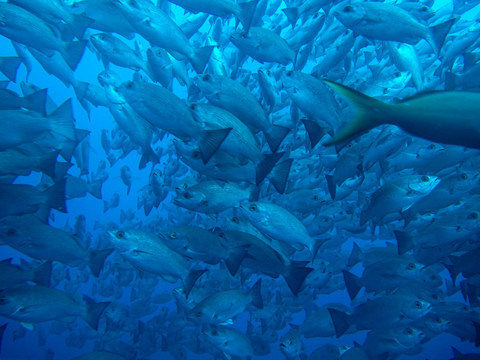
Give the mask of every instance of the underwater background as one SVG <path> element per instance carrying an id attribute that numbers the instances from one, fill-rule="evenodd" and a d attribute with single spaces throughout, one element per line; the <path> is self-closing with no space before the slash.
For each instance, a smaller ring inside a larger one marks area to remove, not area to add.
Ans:
<path id="1" fill-rule="evenodd" d="M 156 2 L 128 0 L 40 1 L 33 7 L 26 1 L 7 1 L 13 8 L 0 8 L 0 66 L 2 87 L 17 94 L 2 93 L 0 163 L 14 166 L 21 155 L 33 157 L 54 153 L 54 175 L 32 165 L 32 173 L 0 171 L 2 212 L 0 222 L 0 261 L 18 265 L 11 285 L 0 285 L 0 325 L 7 324 L 2 336 L 0 359 L 71 359 L 96 351 L 110 352 L 90 359 L 155 359 L 261 358 L 266 359 L 463 359 L 461 353 L 479 357 L 478 267 L 479 147 L 440 143 L 409 134 L 387 123 L 333 146 L 325 145 L 358 110 L 320 79 L 331 80 L 392 105 L 417 94 L 435 91 L 479 91 L 478 3 L 458 1 L 389 2 L 401 16 L 396 20 L 380 6 L 374 20 L 385 28 L 365 31 L 336 12 L 358 10 L 364 2 L 260 0 L 241 7 L 233 0 L 226 11 L 217 1 Z M 56 122 L 55 109 L 71 98 L 73 128 L 87 130 L 70 138 L 50 125 L 35 132 L 14 120 L 19 116 L 35 122 Z M 34 295 L 23 298 L 7 297 L 16 286 L 54 288 L 68 295 L 74 303 L 46 303 Z M 63 241 L 74 241 L 87 253 L 110 249 L 97 275 L 88 260 L 71 261 L 72 252 Z M 215 301 L 208 319 L 194 319 L 194 309 L 211 295 L 238 288 Z M 225 113 L 203 115 L 198 104 L 210 104 L 236 115 L 240 123 L 213 123 Z M 84 319 L 88 302 L 109 303 L 98 315 L 97 329 Z M 157 19 L 167 39 L 187 41 L 177 46 L 158 40 L 145 29 Z M 179 247 L 164 236 L 193 229 L 184 226 L 206 229 L 215 240 L 202 233 L 187 234 Z M 84 41 L 78 64 L 66 64 L 69 43 Z M 137 237 L 168 244 L 158 256 L 136 242 Z M 411 38 L 404 26 L 404 11 L 426 32 Z M 174 275 L 157 272 L 156 261 L 165 262 L 180 255 Z M 26 276 L 49 263 L 48 285 Z M 427 308 L 420 315 L 407 313 L 403 306 L 414 298 Z M 430 29 L 447 21 L 449 25 L 439 46 Z M 45 195 L 20 189 L 13 201 L 11 184 L 30 184 Z M 43 103 L 44 112 L 32 108 L 32 89 L 48 89 L 33 101 Z M 51 197 L 62 197 L 67 209 L 53 209 Z M 200 47 L 209 49 L 204 64 L 193 55 Z M 245 125 L 241 109 L 249 120 L 259 116 L 262 126 Z M 52 30 L 50 34 L 36 35 L 35 21 Z M 35 308 L 51 314 L 49 321 L 37 320 Z M 191 271 L 201 271 L 186 297 Z M 60 45 L 42 45 L 36 37 L 56 39 Z M 166 91 L 179 97 L 166 101 L 154 101 Z M 159 10 L 181 28 L 155 18 Z M 36 237 L 48 239 L 48 245 L 37 252 Z M 64 10 L 47 21 L 51 5 Z M 132 52 L 122 48 L 102 32 L 121 40 Z M 74 316 L 61 314 L 59 307 L 74 308 Z M 15 19 L 21 7 L 33 17 Z M 408 182 L 424 182 L 429 188 L 416 188 Z M 222 320 L 214 320 L 214 310 L 224 311 Z M 43 225 L 30 226 L 33 213 Z M 162 90 L 142 87 L 146 83 L 162 86 Z M 13 147 L 5 139 L 17 137 L 21 138 Z M 240 93 L 225 78 L 243 86 Z M 360 306 L 382 298 L 381 305 Z M 94 36 L 111 43 L 103 45 L 93 41 Z M 59 183 L 60 193 L 46 190 Z M 401 272 L 414 265 L 415 275 Z M 260 220 L 251 212 L 263 208 Z M 50 234 L 44 225 L 62 230 Z M 6 153 L 17 148 L 13 161 Z M 33 313 L 22 314 L 29 303 Z M 75 148 L 69 158 L 65 146 Z M 127 126 L 117 115 L 126 114 Z M 262 304 L 256 303 L 259 290 Z"/>

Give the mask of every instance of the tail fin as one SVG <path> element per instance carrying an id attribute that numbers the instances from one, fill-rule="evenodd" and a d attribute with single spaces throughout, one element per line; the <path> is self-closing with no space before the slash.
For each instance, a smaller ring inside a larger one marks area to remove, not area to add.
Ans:
<path id="1" fill-rule="evenodd" d="M 258 1 L 259 0 L 254 0 L 252 1 L 245 2 L 243 3 L 239 3 L 240 11 L 237 15 L 239 19 L 242 24 L 245 31 L 248 32 L 250 28 L 251 24 L 255 11 Z"/>
<path id="2" fill-rule="evenodd" d="M 94 21 L 94 20 L 84 15 L 75 15 L 73 22 L 70 25 L 72 29 L 74 34 L 78 39 L 82 39 L 86 30 Z"/>
<path id="3" fill-rule="evenodd" d="M 44 154 L 42 154 L 39 160 L 38 166 L 38 170 L 40 170 L 40 171 L 48 176 L 53 179 L 55 178 L 55 166 L 56 162 L 59 152 L 55 151 L 51 151 Z"/>
<path id="4" fill-rule="evenodd" d="M 336 184 L 332 175 L 325 175 L 328 187 L 329 192 L 332 200 L 335 200 L 336 194 Z"/>
<path id="5" fill-rule="evenodd" d="M 252 287 L 249 291 L 250 296 L 251 294 L 252 299 L 251 303 L 256 307 L 259 309 L 263 309 L 263 299 L 261 293 L 261 277 Z"/>
<path id="6" fill-rule="evenodd" d="M 287 183 L 290 172 L 291 167 L 293 163 L 293 159 L 288 159 L 279 164 L 273 169 L 272 174 L 269 178 L 273 186 L 274 186 L 278 193 L 283 194 L 285 193 Z"/>
<path id="7" fill-rule="evenodd" d="M 16 74 L 19 66 L 22 61 L 23 60 L 19 57 L 0 57 L 0 72 L 2 72 L 10 81 L 15 82 L 16 82 Z"/>
<path id="8" fill-rule="evenodd" d="M 8 323 L 3 324 L 5 325 L 0 326 L 0 353 L 1 355 L 1 350 L 2 340 L 4 333 L 8 324 Z"/>
<path id="9" fill-rule="evenodd" d="M 268 174 L 269 174 L 276 164 L 284 154 L 282 151 L 281 153 L 267 154 L 264 155 L 262 160 L 260 162 L 256 167 L 256 185 L 259 185 Z"/>
<path id="10" fill-rule="evenodd" d="M 106 302 L 96 303 L 91 299 L 84 295 L 84 299 L 86 303 L 86 314 L 84 315 L 84 319 L 93 329 L 98 330 L 98 325 L 101 315 L 110 304 L 110 302 Z"/>
<path id="11" fill-rule="evenodd" d="M 292 27 L 292 29 L 294 28 L 299 17 L 299 11 L 298 7 L 289 7 L 282 9 L 282 10 L 286 16 L 290 23 Z"/>
<path id="12" fill-rule="evenodd" d="M 73 113 L 72 103 L 71 99 L 68 99 L 53 112 L 48 118 L 52 120 L 51 125 L 51 130 L 57 134 L 62 136 L 70 140 L 75 141 L 77 140 L 75 131 Z"/>
<path id="13" fill-rule="evenodd" d="M 203 160 L 204 164 L 206 164 L 219 148 L 230 132 L 233 128 L 223 128 L 225 129 L 205 130 L 203 135 L 199 143 L 200 152 Z"/>
<path id="14" fill-rule="evenodd" d="M 247 251 L 247 250 L 245 246 L 240 246 L 242 247 L 237 247 L 232 249 L 227 259 L 225 259 L 225 263 L 229 271 L 232 276 L 235 276 L 242 262 L 246 255 Z"/>
<path id="15" fill-rule="evenodd" d="M 360 283 L 360 278 L 346 270 L 343 270 L 344 279 L 347 290 L 352 301 L 354 299 L 362 287 Z"/>
<path id="16" fill-rule="evenodd" d="M 103 267 L 105 261 L 108 256 L 112 253 L 113 249 L 106 249 L 102 250 L 94 251 L 90 252 L 90 259 L 88 264 L 90 269 L 95 277 L 98 277 Z"/>
<path id="17" fill-rule="evenodd" d="M 331 318 L 335 328 L 337 338 L 344 334 L 348 329 L 350 327 L 349 318 L 348 314 L 345 313 L 336 309 L 330 308 L 328 308 Z"/>
<path id="18" fill-rule="evenodd" d="M 58 182 L 44 191 L 46 198 L 46 205 L 51 208 L 55 209 L 66 214 L 67 210 L 66 211 L 65 195 L 66 179 L 63 179 Z"/>
<path id="19" fill-rule="evenodd" d="M 96 182 L 89 183 L 88 189 L 87 191 L 93 196 L 98 199 L 102 199 L 102 188 L 103 182 L 101 181 L 94 181 Z"/>
<path id="20" fill-rule="evenodd" d="M 34 276 L 33 281 L 38 285 L 48 287 L 50 286 L 51 275 L 52 271 L 52 261 L 48 261 L 38 267 L 34 270 Z"/>
<path id="21" fill-rule="evenodd" d="M 150 162 L 154 164 L 158 163 L 159 161 L 158 157 L 150 146 L 149 146 L 142 149 L 142 155 L 139 164 L 139 169 L 141 169 L 145 168 L 147 163 Z"/>
<path id="22" fill-rule="evenodd" d="M 430 31 L 429 35 L 426 40 L 427 40 L 434 51 L 438 56 L 442 47 L 445 39 L 448 33 L 453 25 L 457 19 L 453 18 L 437 25 L 430 27 Z"/>
<path id="23" fill-rule="evenodd" d="M 276 152 L 281 143 L 290 131 L 290 129 L 282 126 L 272 125 L 272 127 L 265 132 L 264 133 L 266 140 L 272 152 Z"/>
<path id="24" fill-rule="evenodd" d="M 209 59 L 214 47 L 212 46 L 207 46 L 203 47 L 194 49 L 193 55 L 189 59 L 195 71 L 199 74 L 203 73 L 205 67 L 209 60 Z"/>
<path id="25" fill-rule="evenodd" d="M 321 127 L 317 122 L 309 120 L 303 119 L 302 121 L 304 125 L 308 135 L 312 149 L 313 149 L 326 133 L 324 128 Z"/>
<path id="26" fill-rule="evenodd" d="M 42 89 L 40 90 L 35 92 L 29 95 L 24 97 L 25 105 L 25 107 L 29 109 L 30 110 L 40 113 L 44 116 L 46 115 L 46 105 L 47 93 L 47 89 Z"/>
<path id="27" fill-rule="evenodd" d="M 353 89 L 339 83 L 329 80 L 323 79 L 330 87 L 351 102 L 356 111 L 354 118 L 330 140 L 324 143 L 326 145 L 333 145 L 352 138 L 362 133 L 386 122 L 386 110 L 391 106 L 361 93 Z"/>
<path id="28" fill-rule="evenodd" d="M 87 42 L 85 39 L 80 41 L 75 41 L 67 43 L 62 52 L 63 57 L 71 69 L 74 70 L 77 66 L 83 55 Z"/>
<path id="29" fill-rule="evenodd" d="M 191 270 L 187 277 L 184 281 L 184 291 L 187 298 L 191 290 L 200 276 L 201 276 L 208 270 Z"/>
<path id="30" fill-rule="evenodd" d="M 360 247 L 354 242 L 353 244 L 353 248 L 348 260 L 347 265 L 350 267 L 352 267 L 361 261 L 361 256 L 362 258 L 363 253 Z"/>
<path id="31" fill-rule="evenodd" d="M 291 265 L 284 274 L 282 274 L 289 288 L 294 296 L 297 296 L 301 289 L 305 280 L 309 273 L 313 271 L 313 268 L 307 267 L 303 267 L 295 266 Z"/>
<path id="32" fill-rule="evenodd" d="M 412 236 L 407 233 L 403 231 L 395 230 L 394 233 L 397 243 L 398 255 L 402 255 L 409 251 L 413 249 L 415 244 L 414 239 Z"/>

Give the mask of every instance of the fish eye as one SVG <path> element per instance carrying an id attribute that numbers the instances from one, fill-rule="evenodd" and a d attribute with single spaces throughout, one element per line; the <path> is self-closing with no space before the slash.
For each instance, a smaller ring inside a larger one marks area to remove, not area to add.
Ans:
<path id="1" fill-rule="evenodd" d="M 462 231 L 462 227 L 461 226 L 457 226 L 456 229 L 457 232 L 461 232 Z"/>
<path id="2" fill-rule="evenodd" d="M 117 231 L 115 235 L 117 237 L 115 238 L 122 239 L 125 237 L 125 232 L 121 230 L 119 231 Z"/>
<path id="3" fill-rule="evenodd" d="M 132 81 L 128 81 L 126 85 L 126 86 L 128 89 L 132 89 L 133 87 L 133 82 Z"/>
<path id="4" fill-rule="evenodd" d="M 347 5 L 343 10 L 344 14 L 345 13 L 353 12 L 354 10 L 353 6 L 349 5 Z"/>
<path id="5" fill-rule="evenodd" d="M 197 104 L 190 104 L 190 108 L 191 110 L 195 110 L 197 106 Z"/>
<path id="6" fill-rule="evenodd" d="M 466 180 L 468 179 L 468 175 L 465 173 L 464 172 L 461 176 L 461 179 Z"/>
<path id="7" fill-rule="evenodd" d="M 413 330 L 410 328 L 406 328 L 405 331 L 406 334 L 411 335 L 413 334 Z"/>
<path id="8" fill-rule="evenodd" d="M 14 236 L 16 234 L 16 230 L 14 228 L 10 228 L 6 231 L 6 235 L 9 236 Z"/>
<path id="9" fill-rule="evenodd" d="M 424 6 L 420 8 L 420 11 L 422 12 L 426 12 L 430 9 L 426 6 Z"/>
<path id="10" fill-rule="evenodd" d="M 196 317 L 201 317 L 202 316 L 202 312 L 201 311 L 197 311 L 195 314 Z"/>
<path id="11" fill-rule="evenodd" d="M 217 330 L 216 329 L 212 329 L 211 333 L 213 336 L 217 336 L 218 334 Z"/>
<path id="12" fill-rule="evenodd" d="M 293 75 L 293 71 L 290 70 L 286 72 L 286 76 L 290 76 Z"/>
<path id="13" fill-rule="evenodd" d="M 247 33 L 245 32 L 241 32 L 240 35 L 240 37 L 244 39 L 247 38 Z"/>
<path id="14" fill-rule="evenodd" d="M 409 263 L 406 268 L 408 270 L 414 270 L 416 268 L 415 264 L 411 263 Z"/>
<path id="15" fill-rule="evenodd" d="M 171 238 L 169 239 L 176 239 L 176 234 L 177 233 L 174 232 L 170 233 L 169 237 Z"/>
<path id="16" fill-rule="evenodd" d="M 208 74 L 206 74 L 202 77 L 203 81 L 209 81 L 210 79 L 210 75 Z"/>
<path id="17" fill-rule="evenodd" d="M 271 74 L 271 73 L 268 69 L 266 73 L 269 77 Z"/>
<path id="18" fill-rule="evenodd" d="M 188 184 L 185 183 L 180 186 L 184 189 L 188 188 Z"/>
<path id="19" fill-rule="evenodd" d="M 427 176 L 425 175 L 421 177 L 421 181 L 424 182 L 429 182 L 430 180 L 431 179 Z"/>
<path id="20" fill-rule="evenodd" d="M 257 211 L 258 209 L 257 205 L 256 204 L 252 204 L 249 206 L 249 210 L 252 211 Z"/>
<path id="21" fill-rule="evenodd" d="M 318 201 L 319 200 L 319 196 L 318 195 L 314 195 L 312 199 L 315 201 Z"/>
<path id="22" fill-rule="evenodd" d="M 434 144 L 432 144 L 428 146 L 428 149 L 431 150 L 435 150 L 436 149 L 436 145 Z"/>
<path id="23" fill-rule="evenodd" d="M 433 274 L 433 275 L 430 276 L 431 281 L 432 280 L 436 280 L 437 278 L 437 276 Z"/>
<path id="24" fill-rule="evenodd" d="M 201 155 L 200 151 L 197 150 L 192 153 L 192 158 L 195 159 L 199 159 Z"/>
<path id="25" fill-rule="evenodd" d="M 232 217 L 231 221 L 236 224 L 239 224 L 240 222 L 238 218 L 239 217 Z"/>
<path id="26" fill-rule="evenodd" d="M 478 214 L 477 212 L 473 212 L 469 214 L 468 217 L 469 220 L 474 220 L 478 219 Z"/>
<path id="27" fill-rule="evenodd" d="M 415 301 L 415 307 L 419 309 L 423 307 L 421 302 L 419 301 Z"/>
<path id="28" fill-rule="evenodd" d="M 186 199 L 190 199 L 192 198 L 192 194 L 188 192 L 184 192 L 183 195 L 184 198 Z"/>
<path id="29" fill-rule="evenodd" d="M 400 78 L 402 74 L 401 73 L 401 72 L 397 72 L 393 75 L 398 78 L 399 76 Z"/>

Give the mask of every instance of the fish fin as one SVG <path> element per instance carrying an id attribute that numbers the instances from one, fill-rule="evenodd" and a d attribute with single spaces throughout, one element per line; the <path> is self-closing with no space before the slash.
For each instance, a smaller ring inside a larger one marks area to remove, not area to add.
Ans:
<path id="1" fill-rule="evenodd" d="M 453 25 L 457 20 L 457 18 L 453 18 L 444 22 L 431 27 L 430 28 L 429 36 L 426 39 L 434 51 L 436 55 L 438 55 L 443 45 L 445 39 L 448 33 Z"/>
<path id="2" fill-rule="evenodd" d="M 463 356 L 463 353 L 462 353 L 457 349 L 455 347 L 451 346 L 452 352 L 453 352 L 454 358 L 455 358 L 459 357 L 458 358 Z"/>
<path id="3" fill-rule="evenodd" d="M 249 293 L 252 297 L 252 299 L 251 303 L 256 307 L 259 309 L 263 309 L 263 299 L 261 293 L 261 278 L 257 280 L 257 281 L 252 287 L 249 291 Z"/>
<path id="4" fill-rule="evenodd" d="M 298 7 L 289 7 L 282 9 L 292 27 L 293 30 L 295 26 L 300 14 L 299 15 L 299 11 Z"/>
<path id="5" fill-rule="evenodd" d="M 189 294 L 199 277 L 203 275 L 207 270 L 191 270 L 187 277 L 184 281 L 184 291 L 187 298 Z"/>
<path id="6" fill-rule="evenodd" d="M 473 324 L 475 329 L 475 346 L 478 347 L 480 346 L 480 323 L 476 322 L 477 321 L 472 321 Z"/>
<path id="7" fill-rule="evenodd" d="M 447 256 L 452 264 L 450 265 L 451 264 L 442 263 L 451 275 L 452 281 L 454 285 L 457 277 L 460 273 L 462 271 L 458 271 L 459 266 L 461 263 L 461 258 L 458 256 L 452 255 Z"/>
<path id="8" fill-rule="evenodd" d="M 290 129 L 285 127 L 276 125 L 272 125 L 264 134 L 267 142 L 272 152 L 275 153 L 278 149 L 281 143 L 290 131 Z"/>
<path id="9" fill-rule="evenodd" d="M 344 270 L 343 271 L 344 279 L 347 290 L 348 293 L 352 301 L 354 299 L 362 287 L 360 283 L 360 278 L 348 271 Z"/>
<path id="10" fill-rule="evenodd" d="M 16 76 L 19 65 L 22 63 L 22 59 L 19 57 L 1 57 L 0 60 L 0 72 L 2 72 L 10 81 L 15 82 L 16 82 Z"/>
<path id="11" fill-rule="evenodd" d="M 30 110 L 40 113 L 44 116 L 46 116 L 46 107 L 47 93 L 47 89 L 45 88 L 46 89 L 42 89 L 24 97 L 24 99 L 27 105 L 26 107 Z"/>
<path id="12" fill-rule="evenodd" d="M 360 247 L 354 242 L 353 245 L 352 251 L 349 257 L 347 264 L 350 267 L 352 267 L 361 261 L 361 257 L 363 256 L 363 253 Z"/>
<path id="13" fill-rule="evenodd" d="M 335 328 L 336 333 L 336 337 L 338 338 L 346 332 L 350 326 L 349 317 L 349 315 L 342 311 L 335 309 L 331 308 L 327 308 L 330 315 Z"/>
<path id="14" fill-rule="evenodd" d="M 38 169 L 43 173 L 53 179 L 55 178 L 55 166 L 56 162 L 59 152 L 57 151 L 51 151 L 46 153 L 41 156 Z"/>
<path id="15" fill-rule="evenodd" d="M 34 324 L 30 323 L 22 322 L 20 322 L 21 325 L 28 330 L 33 331 L 34 331 Z"/>
<path id="16" fill-rule="evenodd" d="M 288 159 L 282 162 L 275 167 L 272 172 L 272 176 L 270 177 L 270 181 L 277 191 L 278 193 L 283 194 L 285 193 L 287 183 L 291 167 L 293 163 L 293 159 Z"/>
<path id="17" fill-rule="evenodd" d="M 387 116 L 386 111 L 391 105 L 382 102 L 366 95 L 342 84 L 324 79 L 322 81 L 329 85 L 332 89 L 348 100 L 355 107 L 356 113 L 353 119 L 341 129 L 335 135 L 332 139 L 324 143 L 327 146 L 336 144 L 354 137 L 362 133 L 382 124 L 387 123 Z"/>
<path id="18" fill-rule="evenodd" d="M 281 153 L 267 154 L 263 155 L 262 159 L 256 167 L 256 185 L 259 185 L 264 179 L 271 171 L 274 167 L 275 165 L 280 159 L 284 154 L 282 151 Z"/>
<path id="19" fill-rule="evenodd" d="M 77 139 L 75 131 L 73 113 L 72 100 L 68 99 L 56 109 L 53 113 L 48 116 L 49 119 L 52 120 L 51 125 L 51 130 L 57 134 L 62 136 L 72 141 L 76 141 Z"/>
<path id="20" fill-rule="evenodd" d="M 247 254 L 247 247 L 245 246 L 240 246 L 242 247 L 237 247 L 232 249 L 227 259 L 225 259 L 225 264 L 227 267 L 231 275 L 234 276 L 237 272 L 243 260 Z"/>
<path id="21" fill-rule="evenodd" d="M 81 102 L 84 100 L 90 84 L 87 82 L 81 81 L 77 81 L 73 86 L 77 99 Z"/>
<path id="22" fill-rule="evenodd" d="M 244 28 L 244 31 L 248 32 L 250 28 L 253 17 L 258 3 L 258 0 L 254 0 L 252 1 L 244 2 L 238 4 L 240 8 L 240 12 L 237 15 Z"/>
<path id="23" fill-rule="evenodd" d="M 457 81 L 458 75 L 455 74 L 449 71 L 448 70 L 445 74 L 445 90 L 447 91 L 451 91 L 456 89 L 457 85 Z"/>
<path id="24" fill-rule="evenodd" d="M 157 156 L 149 144 L 148 146 L 142 149 L 142 155 L 139 164 L 139 169 L 141 169 L 145 168 L 148 162 L 152 162 L 152 164 L 156 165 L 159 161 L 159 160 Z"/>
<path id="25" fill-rule="evenodd" d="M 216 152 L 220 147 L 229 134 L 233 128 L 223 128 L 225 129 L 205 130 L 199 143 L 199 148 L 202 158 L 204 164 L 207 164 L 210 159 Z"/>
<path id="26" fill-rule="evenodd" d="M 66 179 L 63 179 L 58 182 L 44 191 L 46 198 L 46 205 L 50 208 L 52 208 L 61 212 L 65 213 L 68 211 L 66 210 L 65 193 Z"/>
<path id="27" fill-rule="evenodd" d="M 301 290 L 304 282 L 309 273 L 313 271 L 313 268 L 301 266 L 296 266 L 292 264 L 292 265 L 288 267 L 286 273 L 282 274 L 290 290 L 295 297 Z"/>
<path id="28" fill-rule="evenodd" d="M 205 67 L 208 61 L 213 50 L 214 46 L 204 46 L 206 47 L 195 48 L 193 54 L 189 59 L 195 71 L 199 74 L 203 73 Z"/>
<path id="29" fill-rule="evenodd" d="M 102 188 L 103 182 L 101 181 L 94 181 L 96 182 L 89 183 L 87 192 L 91 194 L 94 197 L 98 199 L 102 199 Z"/>
<path id="30" fill-rule="evenodd" d="M 332 200 L 335 200 L 336 192 L 336 184 L 332 175 L 327 175 L 329 174 L 325 175 L 328 187 L 329 192 Z"/>
<path id="31" fill-rule="evenodd" d="M 38 285 L 48 287 L 50 286 L 50 282 L 52 270 L 52 261 L 48 261 L 37 267 L 34 271 L 34 276 L 33 281 Z"/>
<path id="32" fill-rule="evenodd" d="M 110 302 L 104 302 L 96 303 L 88 297 L 84 295 L 84 299 L 86 303 L 86 314 L 84 315 L 84 319 L 93 329 L 98 330 L 98 324 L 101 316 L 105 310 L 110 304 Z"/>
<path id="33" fill-rule="evenodd" d="M 86 29 L 90 27 L 90 26 L 94 21 L 94 20 L 82 14 L 81 14 L 74 16 L 74 21 L 70 24 L 74 35 L 79 39 L 82 39 L 85 33 Z"/>
<path id="34" fill-rule="evenodd" d="M 109 207 L 108 203 L 105 199 L 103 202 L 104 206 L 103 207 L 103 212 L 106 213 L 108 211 Z"/>
<path id="35" fill-rule="evenodd" d="M 304 125 L 308 135 L 312 149 L 314 148 L 326 133 L 324 128 L 319 125 L 316 121 L 306 120 L 308 119 L 303 119 L 302 122 Z"/>
<path id="36" fill-rule="evenodd" d="M 413 249 L 415 244 L 414 237 L 409 234 L 408 233 L 403 231 L 395 230 L 394 233 L 395 237 L 397 241 L 397 245 L 398 255 L 402 255 L 409 251 Z"/>
<path id="37" fill-rule="evenodd" d="M 90 259 L 88 264 L 90 269 L 95 277 L 98 277 L 103 267 L 105 261 L 108 256 L 112 253 L 113 249 L 106 249 L 102 250 L 94 251 L 90 252 Z"/>
<path id="38" fill-rule="evenodd" d="M 75 70 L 83 55 L 87 42 L 86 40 L 82 40 L 78 41 L 68 42 L 62 50 L 62 55 L 65 60 L 71 69 Z"/>
<path id="39" fill-rule="evenodd" d="M 6 328 L 8 324 L 9 323 L 6 323 L 1 326 L 0 327 L 0 355 L 1 353 L 2 339 L 5 332 Z"/>

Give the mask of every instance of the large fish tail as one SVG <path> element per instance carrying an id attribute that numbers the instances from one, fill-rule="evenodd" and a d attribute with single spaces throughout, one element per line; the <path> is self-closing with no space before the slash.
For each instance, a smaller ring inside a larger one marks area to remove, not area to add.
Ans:
<path id="1" fill-rule="evenodd" d="M 215 154 L 229 134 L 232 128 L 223 128 L 225 129 L 205 130 L 199 143 L 199 147 L 202 159 L 204 164 L 207 164 L 211 157 Z"/>
<path id="2" fill-rule="evenodd" d="M 153 150 L 150 145 L 147 146 L 145 146 L 142 150 L 142 155 L 139 164 L 139 169 L 141 169 L 145 168 L 148 162 L 153 162 L 151 163 L 156 164 L 160 161 L 158 157 Z"/>
<path id="3" fill-rule="evenodd" d="M 103 182 L 101 181 L 94 181 L 96 182 L 89 183 L 87 192 L 91 194 L 93 196 L 98 199 L 102 199 L 102 188 Z"/>
<path id="4" fill-rule="evenodd" d="M 234 276 L 237 272 L 241 264 L 247 253 L 247 250 L 245 246 L 241 246 L 239 247 L 233 248 L 229 254 L 228 258 L 225 259 L 225 264 L 231 275 Z"/>
<path id="5" fill-rule="evenodd" d="M 104 311 L 110 304 L 110 302 L 106 302 L 96 303 L 93 300 L 86 296 L 83 297 L 86 303 L 86 312 L 84 316 L 84 319 L 93 329 L 98 330 L 98 325 L 100 318 Z"/>
<path id="6" fill-rule="evenodd" d="M 239 20 L 242 24 L 245 31 L 248 32 L 253 18 L 258 1 L 259 0 L 254 0 L 252 1 L 245 2 L 243 3 L 239 3 L 240 10 L 237 16 Z"/>
<path id="7" fill-rule="evenodd" d="M 39 160 L 38 166 L 38 170 L 39 170 L 46 175 L 53 179 L 55 178 L 55 172 L 56 162 L 59 152 L 57 151 L 51 151 L 44 154 L 42 154 Z"/>
<path id="8" fill-rule="evenodd" d="M 293 163 L 293 159 L 288 159 L 275 166 L 272 171 L 272 175 L 269 178 L 272 184 L 279 194 L 284 194 L 285 192 L 291 167 Z"/>
<path id="9" fill-rule="evenodd" d="M 209 60 L 211 54 L 213 50 L 213 46 L 206 46 L 204 47 L 196 48 L 193 50 L 193 54 L 189 59 L 195 71 L 199 74 L 203 73 L 205 67 Z"/>
<path id="10" fill-rule="evenodd" d="M 82 39 L 85 33 L 86 29 L 90 27 L 90 26 L 94 21 L 94 20 L 82 14 L 81 14 L 74 16 L 73 21 L 70 25 L 73 33 L 77 38 L 78 39 Z"/>
<path id="11" fill-rule="evenodd" d="M 49 287 L 50 285 L 51 276 L 52 268 L 52 261 L 48 261 L 37 267 L 34 271 L 33 278 L 33 283 L 34 281 L 37 285 Z"/>
<path id="12" fill-rule="evenodd" d="M 402 255 L 409 251 L 413 249 L 415 245 L 414 238 L 414 237 L 409 234 L 408 233 L 403 231 L 395 230 L 394 233 L 395 237 L 397 241 L 397 250 L 399 255 Z"/>
<path id="13" fill-rule="evenodd" d="M 24 97 L 24 107 L 29 109 L 30 110 L 40 113 L 45 116 L 46 114 L 47 89 L 42 89 L 40 90 L 35 92 L 31 94 Z"/>
<path id="14" fill-rule="evenodd" d="M 272 170 L 276 164 L 284 154 L 284 152 L 280 152 L 282 153 L 267 154 L 263 155 L 263 157 L 261 161 L 257 164 L 256 169 L 256 185 L 259 185 L 264 179 Z"/>
<path id="15" fill-rule="evenodd" d="M 292 27 L 292 29 L 295 27 L 296 23 L 298 20 L 300 15 L 298 7 L 289 7 L 282 9 L 282 10 L 286 16 Z"/>
<path id="16" fill-rule="evenodd" d="M 387 123 L 388 119 L 388 111 L 391 105 L 382 102 L 361 93 L 351 88 L 336 82 L 329 80 L 323 79 L 323 81 L 339 94 L 344 97 L 354 106 L 356 113 L 353 119 L 335 134 L 332 139 L 323 143 L 326 145 L 333 145 L 352 138 L 379 125 Z"/>
<path id="17" fill-rule="evenodd" d="M 6 328 L 8 324 L 8 323 L 3 324 L 5 325 L 0 326 L 0 354 L 1 352 L 2 339 Z"/>
<path id="18" fill-rule="evenodd" d="M 313 268 L 301 266 L 296 266 L 292 265 L 289 266 L 284 274 L 282 274 L 290 290 L 294 296 L 297 296 L 301 289 L 305 280 L 309 273 L 313 271 Z"/>
<path id="19" fill-rule="evenodd" d="M 360 278 L 353 274 L 348 271 L 344 270 L 343 272 L 345 285 L 346 285 L 347 291 L 352 301 L 354 299 L 360 290 L 362 286 L 360 283 Z"/>
<path id="20" fill-rule="evenodd" d="M 347 264 L 350 267 L 352 267 L 358 263 L 362 261 L 363 257 L 363 253 L 360 247 L 354 242 L 353 245 L 352 251 L 349 257 Z"/>
<path id="21" fill-rule="evenodd" d="M 428 36 L 426 40 L 430 45 L 434 51 L 438 55 L 442 47 L 445 39 L 448 33 L 453 25 L 457 19 L 453 18 L 437 25 L 430 27 Z"/>
<path id="22" fill-rule="evenodd" d="M 52 208 L 61 212 L 66 213 L 65 192 L 66 183 L 66 179 L 63 179 L 56 183 L 52 186 L 45 190 L 46 201 L 46 205 L 50 208 Z"/>
<path id="23" fill-rule="evenodd" d="M 259 309 L 263 309 L 263 299 L 261 293 L 261 278 L 257 280 L 257 281 L 252 287 L 249 291 L 250 296 L 252 297 L 252 302 L 251 300 L 252 305 L 253 305 Z"/>
<path id="24" fill-rule="evenodd" d="M 83 55 L 87 42 L 88 41 L 82 40 L 80 41 L 75 41 L 67 43 L 62 50 L 62 55 L 64 59 L 71 69 L 75 70 Z"/>
<path id="25" fill-rule="evenodd" d="M 53 112 L 49 117 L 51 121 L 51 130 L 56 134 L 64 137 L 68 139 L 77 142 L 77 137 L 75 131 L 72 103 L 71 99 L 68 99 Z"/>
<path id="26" fill-rule="evenodd" d="M 15 82 L 16 82 L 16 76 L 19 65 L 22 63 L 22 59 L 19 57 L 0 57 L 0 72 L 2 72 L 10 81 Z"/>
<path id="27" fill-rule="evenodd" d="M 272 152 L 276 152 L 281 143 L 290 131 L 290 129 L 285 127 L 276 125 L 272 125 L 268 130 L 264 132 L 265 138 Z"/>
<path id="28" fill-rule="evenodd" d="M 186 279 L 184 281 L 184 291 L 187 298 L 195 283 L 201 275 L 207 271 L 208 270 L 191 270 L 188 275 Z"/>
<path id="29" fill-rule="evenodd" d="M 344 334 L 348 329 L 350 327 L 349 316 L 349 315 L 342 311 L 336 309 L 330 308 L 328 308 L 331 318 L 335 328 L 337 338 Z"/>
<path id="30" fill-rule="evenodd" d="M 92 273 L 95 277 L 98 277 L 103 267 L 105 261 L 108 256 L 112 253 L 113 249 L 106 249 L 102 250 L 94 251 L 90 252 L 90 257 L 88 265 Z"/>

